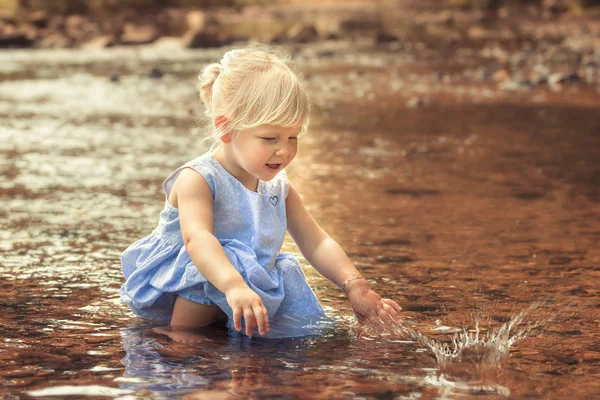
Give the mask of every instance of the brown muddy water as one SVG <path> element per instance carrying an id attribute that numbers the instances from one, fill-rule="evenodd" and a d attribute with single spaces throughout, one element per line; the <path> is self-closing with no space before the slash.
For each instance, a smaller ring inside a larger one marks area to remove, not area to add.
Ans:
<path id="1" fill-rule="evenodd" d="M 239 339 L 218 328 L 207 329 L 200 344 L 184 345 L 154 333 L 119 302 L 120 253 L 132 242 L 152 230 L 164 203 L 159 184 L 173 169 L 201 153 L 195 75 L 203 64 L 223 52 L 148 48 L 97 51 L 14 51 L 0 53 L 1 250 L 0 282 L 0 395 L 7 399 L 52 398 L 165 398 L 210 399 L 234 398 L 501 399 L 507 398 L 588 399 L 600 397 L 600 128 L 598 91 L 583 85 L 521 91 L 471 85 L 451 78 L 440 81 L 410 54 L 339 45 L 333 49 L 297 53 L 298 64 L 316 105 L 312 126 L 289 173 L 316 219 L 338 240 L 378 292 L 394 299 L 404 307 L 405 323 L 386 336 L 360 330 L 342 293 L 306 265 L 309 282 L 338 326 L 315 338 L 273 340 Z M 163 77 L 151 77 L 152 67 L 160 68 Z M 291 241 L 286 241 L 285 250 L 297 251 Z"/>

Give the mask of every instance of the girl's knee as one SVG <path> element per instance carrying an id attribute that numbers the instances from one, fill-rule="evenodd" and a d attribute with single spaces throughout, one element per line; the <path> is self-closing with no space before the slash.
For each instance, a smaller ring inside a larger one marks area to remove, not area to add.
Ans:
<path id="1" fill-rule="evenodd" d="M 198 328 L 209 325 L 216 321 L 224 312 L 217 306 L 201 304 L 185 299 L 181 297 L 177 297 L 174 308 L 170 325 L 172 329 L 191 329 Z"/>

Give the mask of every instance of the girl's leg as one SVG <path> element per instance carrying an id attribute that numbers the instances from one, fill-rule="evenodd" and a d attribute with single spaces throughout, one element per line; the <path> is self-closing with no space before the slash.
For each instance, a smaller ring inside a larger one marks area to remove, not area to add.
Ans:
<path id="1" fill-rule="evenodd" d="M 178 296 L 175 303 L 171 321 L 170 324 L 172 330 L 188 330 L 198 328 L 209 325 L 216 321 L 219 316 L 224 315 L 223 311 L 219 308 L 220 307 L 200 304 L 190 301 Z"/>
<path id="2" fill-rule="evenodd" d="M 226 316 L 219 307 L 215 306 L 204 305 L 192 302 L 178 296 L 176 300 L 171 321 L 170 326 L 162 326 L 153 328 L 153 332 L 166 335 L 176 342 L 185 343 L 198 343 L 212 340 L 197 332 L 193 330 L 199 328 L 212 324 L 221 316 Z"/>

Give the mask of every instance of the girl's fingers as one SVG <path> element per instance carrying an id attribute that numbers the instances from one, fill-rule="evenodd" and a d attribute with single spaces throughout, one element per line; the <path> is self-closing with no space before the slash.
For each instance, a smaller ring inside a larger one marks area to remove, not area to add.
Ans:
<path id="1" fill-rule="evenodd" d="M 262 307 L 265 318 L 265 329 L 267 333 L 270 332 L 270 323 L 269 319 L 268 310 L 264 306 Z"/>
<path id="2" fill-rule="evenodd" d="M 369 319 L 363 315 L 359 313 L 355 312 L 355 315 L 359 323 L 359 324 L 364 325 L 369 322 Z"/>
<path id="3" fill-rule="evenodd" d="M 259 330 L 259 334 L 262 335 L 269 331 L 268 311 L 262 306 L 259 305 L 254 307 L 253 312 L 254 310 L 254 317 L 256 321 Z"/>
<path id="4" fill-rule="evenodd" d="M 373 310 L 365 319 L 364 323 L 375 329 L 378 333 L 380 333 L 384 331 L 385 324 L 383 320 L 380 315 L 379 311 L 375 310 Z"/>
<path id="5" fill-rule="evenodd" d="M 383 299 L 378 296 L 379 298 L 365 305 L 366 315 L 361 316 L 359 311 L 355 309 L 355 313 L 358 319 L 361 324 L 367 324 L 374 328 L 379 332 L 384 332 L 388 329 L 397 326 L 401 321 L 400 313 L 402 309 L 397 303 L 390 299 Z"/>
<path id="6" fill-rule="evenodd" d="M 244 316 L 246 328 L 246 334 L 247 336 L 251 336 L 253 327 L 256 326 L 256 322 L 251 308 L 248 308 L 244 310 Z"/>
<path id="7" fill-rule="evenodd" d="M 395 301 L 385 298 L 387 299 L 383 299 L 383 301 L 384 303 L 389 305 L 394 308 L 395 311 L 397 312 L 401 312 L 402 310 L 402 309 Z"/>
<path id="8" fill-rule="evenodd" d="M 235 308 L 233 311 L 234 326 L 237 332 L 238 330 L 238 333 L 241 329 L 241 322 L 242 310 L 239 308 Z"/>
<path id="9" fill-rule="evenodd" d="M 400 318 L 400 316 L 396 310 L 393 307 L 386 303 L 385 304 L 384 302 L 383 307 L 391 317 L 392 318 L 394 322 L 399 322 Z"/>
<path id="10" fill-rule="evenodd" d="M 386 317 L 382 314 L 384 313 L 379 313 L 373 317 L 373 325 L 379 333 L 383 333 L 385 332 L 386 324 Z"/>
<path id="11" fill-rule="evenodd" d="M 381 323 L 385 326 L 391 326 L 395 324 L 395 321 L 391 315 L 383 308 L 381 308 L 378 313 L 379 319 L 380 317 Z"/>

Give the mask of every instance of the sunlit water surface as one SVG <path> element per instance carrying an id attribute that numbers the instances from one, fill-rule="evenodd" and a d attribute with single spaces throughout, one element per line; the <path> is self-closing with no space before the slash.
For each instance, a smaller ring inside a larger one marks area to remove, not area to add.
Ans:
<path id="1" fill-rule="evenodd" d="M 195 75 L 204 63 L 217 57 L 221 51 L 188 51 L 145 48 L 88 52 L 6 52 L 0 54 L 1 249 L 0 280 L 0 393 L 8 398 L 56 397 L 171 398 L 361 398 L 402 399 L 433 398 L 593 398 L 600 394 L 599 284 L 600 280 L 600 127 L 596 105 L 568 106 L 578 93 L 519 95 L 488 89 L 472 92 L 472 97 L 454 96 L 457 87 L 394 81 L 414 58 L 382 51 L 365 56 L 346 48 L 324 60 L 299 57 L 299 66 L 316 105 L 311 132 L 301 140 L 301 151 L 289 174 L 316 219 L 338 240 L 378 292 L 401 303 L 406 321 L 392 332 L 382 334 L 358 328 L 344 295 L 305 264 L 307 278 L 336 325 L 317 337 L 279 340 L 248 339 L 215 327 L 199 332 L 196 344 L 182 344 L 153 332 L 150 325 L 135 318 L 119 301 L 120 253 L 133 241 L 152 231 L 163 204 L 160 183 L 172 170 L 201 152 Z M 407 93 L 428 94 L 428 104 L 421 108 L 407 108 Z M 154 66 L 165 73 L 158 79 L 149 77 Z M 289 239 L 284 250 L 298 252 Z"/>

